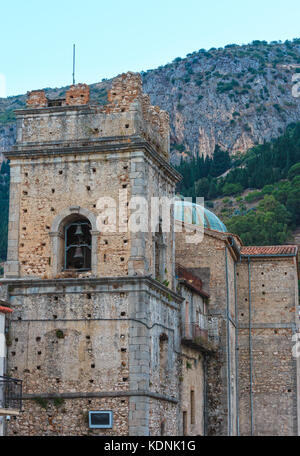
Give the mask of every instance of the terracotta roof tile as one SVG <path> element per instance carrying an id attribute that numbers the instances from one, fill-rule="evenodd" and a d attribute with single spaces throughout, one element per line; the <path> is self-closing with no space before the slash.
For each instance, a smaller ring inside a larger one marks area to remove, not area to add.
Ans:
<path id="1" fill-rule="evenodd" d="M 201 279 L 185 268 L 179 264 L 176 264 L 176 275 L 179 280 L 183 280 L 186 284 L 192 288 L 204 297 L 209 297 L 209 296 L 202 288 L 202 283 Z"/>
<path id="2" fill-rule="evenodd" d="M 13 311 L 13 310 L 7 307 L 1 306 L 0 307 L 0 313 L 12 313 Z"/>
<path id="3" fill-rule="evenodd" d="M 297 246 L 293 245 L 281 245 L 277 246 L 243 246 L 241 249 L 241 255 L 246 255 L 244 256 L 251 255 L 263 255 L 267 256 L 278 255 L 296 255 L 298 250 Z"/>

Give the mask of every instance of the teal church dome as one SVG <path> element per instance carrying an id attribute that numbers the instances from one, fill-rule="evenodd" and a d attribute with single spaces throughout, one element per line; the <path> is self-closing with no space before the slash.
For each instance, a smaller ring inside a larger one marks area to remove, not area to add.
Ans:
<path id="1" fill-rule="evenodd" d="M 181 197 L 177 197 L 174 206 L 174 212 L 175 220 L 191 224 L 202 226 L 206 228 L 211 230 L 215 230 L 221 232 L 227 232 L 227 229 L 223 222 L 212 212 L 202 206 L 185 200 L 180 198 Z"/>

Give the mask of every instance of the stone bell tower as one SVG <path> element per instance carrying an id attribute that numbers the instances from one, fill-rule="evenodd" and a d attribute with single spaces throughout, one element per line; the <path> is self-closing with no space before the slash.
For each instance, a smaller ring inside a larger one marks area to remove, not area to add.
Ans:
<path id="1" fill-rule="evenodd" d="M 114 80 L 105 106 L 92 105 L 89 100 L 89 87 L 83 83 L 69 88 L 64 99 L 48 99 L 43 90 L 29 92 L 26 109 L 16 111 L 17 123 L 17 144 L 6 154 L 11 166 L 8 256 L 1 293 L 14 309 L 10 323 L 9 371 L 24 380 L 24 411 L 22 418 L 11 421 L 8 428 L 10 434 L 55 435 L 84 435 L 88 433 L 111 435 L 158 435 L 162 418 L 167 418 L 164 431 L 171 435 L 177 433 L 178 392 L 178 363 L 176 348 L 180 342 L 178 331 L 178 307 L 181 299 L 174 290 L 174 233 L 172 216 L 170 231 L 162 234 L 159 227 L 153 233 L 150 222 L 147 229 L 133 231 L 128 228 L 129 220 L 141 200 L 150 203 L 152 197 L 172 197 L 179 176 L 169 164 L 169 121 L 167 113 L 150 105 L 149 97 L 143 93 L 139 74 L 127 73 Z M 168 361 L 165 386 L 161 384 L 157 375 L 161 339 L 167 342 Z M 93 427 L 88 419 L 91 411 L 108 411 L 114 419 L 103 428 Z M 108 229 L 113 219 L 116 229 Z"/>

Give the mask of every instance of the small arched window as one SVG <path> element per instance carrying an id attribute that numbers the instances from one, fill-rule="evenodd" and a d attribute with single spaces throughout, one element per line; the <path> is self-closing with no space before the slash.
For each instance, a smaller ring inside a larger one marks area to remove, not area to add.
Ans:
<path id="1" fill-rule="evenodd" d="M 62 272 L 66 270 L 73 271 L 91 271 L 93 275 L 97 276 L 98 272 L 98 261 L 97 252 L 99 232 L 97 226 L 97 218 L 95 214 L 87 209 L 76 206 L 70 206 L 57 215 L 53 220 L 49 234 L 51 238 L 52 256 L 51 260 L 52 268 L 52 273 L 54 277 L 59 277 Z M 82 235 L 79 229 L 76 235 L 78 225 L 81 225 Z"/>
<path id="2" fill-rule="evenodd" d="M 159 338 L 159 370 L 160 384 L 165 386 L 167 383 L 167 377 L 168 371 L 167 373 L 168 361 L 168 338 L 167 334 L 163 333 L 162 333 Z"/>
<path id="3" fill-rule="evenodd" d="M 158 228 L 154 236 L 154 269 L 155 279 L 158 280 L 163 281 L 164 279 L 165 274 L 164 257 L 165 257 L 164 250 L 165 249 L 164 238 L 162 230 L 161 222 L 159 222 Z"/>
<path id="4" fill-rule="evenodd" d="M 77 270 L 86 271 L 91 269 L 91 249 L 92 245 L 91 226 L 89 221 L 84 218 L 80 218 L 65 226 L 64 230 L 65 246 L 65 255 L 64 270 Z"/>

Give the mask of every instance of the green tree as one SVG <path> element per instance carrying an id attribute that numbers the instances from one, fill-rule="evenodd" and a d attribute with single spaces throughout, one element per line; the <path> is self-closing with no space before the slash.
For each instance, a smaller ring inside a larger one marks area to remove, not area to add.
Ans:
<path id="1" fill-rule="evenodd" d="M 214 179 L 212 179 L 210 183 L 208 194 L 208 198 L 211 199 L 215 198 L 217 197 L 219 192 L 218 193 L 218 188 Z"/>
<path id="2" fill-rule="evenodd" d="M 286 205 L 287 209 L 292 215 L 292 219 L 293 225 L 296 225 L 300 223 L 300 210 L 299 212 L 300 204 L 300 176 L 296 176 L 293 180 L 291 184 L 291 188 L 287 196 Z"/>
<path id="3" fill-rule="evenodd" d="M 206 178 L 199 179 L 195 184 L 195 196 L 199 197 L 203 197 L 206 198 L 208 194 L 210 188 L 210 184 L 208 178 L 204 177 Z"/>
<path id="4" fill-rule="evenodd" d="M 268 195 L 259 203 L 257 212 L 252 212 L 245 215 L 233 217 L 227 221 L 226 220 L 227 227 L 230 231 L 238 234 L 246 245 L 271 245 L 284 243 L 290 235 L 290 231 L 288 226 L 292 217 L 290 212 L 285 207 L 285 206 L 278 202 L 273 195 Z"/>
<path id="5" fill-rule="evenodd" d="M 288 172 L 288 179 L 291 180 L 295 177 L 300 175 L 300 162 L 298 163 L 297 163 L 290 168 Z"/>
<path id="6" fill-rule="evenodd" d="M 241 193 L 243 189 L 241 185 L 242 184 L 237 183 L 235 184 L 231 183 L 227 183 L 223 186 L 222 190 L 224 195 L 229 195 L 227 196 L 234 195 Z"/>

